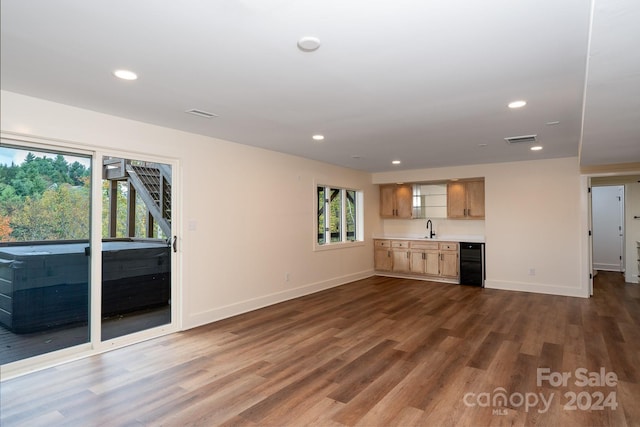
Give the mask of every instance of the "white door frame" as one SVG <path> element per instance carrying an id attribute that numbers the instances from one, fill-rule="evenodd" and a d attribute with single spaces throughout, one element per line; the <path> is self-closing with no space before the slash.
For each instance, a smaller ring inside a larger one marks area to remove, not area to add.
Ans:
<path id="1" fill-rule="evenodd" d="M 101 335 L 101 286 L 92 287 L 91 308 L 91 334 L 93 347 L 98 353 L 176 332 L 181 329 L 181 284 L 178 259 L 180 252 L 181 242 L 177 243 L 178 252 L 174 253 L 171 249 L 171 324 L 164 325 L 103 341 Z M 107 156 L 166 164 L 172 167 L 172 183 L 171 240 L 175 236 L 179 236 L 178 230 L 180 209 L 179 208 L 179 182 L 179 161 L 176 159 L 119 150 L 110 150 L 101 149 L 94 152 L 96 165 L 102 165 L 102 159 Z M 92 266 L 91 273 L 91 282 L 102 284 L 102 262 L 101 257 L 91 257 Z M 102 234 L 101 227 L 92 227 L 91 253 L 102 253 Z M 102 198 L 95 197 L 92 201 L 92 224 L 102 224 Z M 94 173 L 92 177 L 92 190 L 102 191 L 102 173 Z"/>

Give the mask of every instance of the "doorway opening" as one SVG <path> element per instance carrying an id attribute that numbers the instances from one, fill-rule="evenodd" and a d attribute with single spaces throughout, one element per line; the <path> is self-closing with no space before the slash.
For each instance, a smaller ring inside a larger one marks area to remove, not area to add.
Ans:
<path id="1" fill-rule="evenodd" d="M 620 272 L 624 272 L 624 253 L 625 241 L 624 218 L 624 185 L 610 185 L 608 186 L 592 186 L 592 223 L 593 245 L 593 267 L 595 271 L 602 270 Z"/>
<path id="2" fill-rule="evenodd" d="M 640 268 L 640 250 L 637 245 L 640 240 L 640 175 L 636 172 L 631 172 L 627 174 L 613 174 L 593 175 L 588 178 L 588 185 L 591 189 L 589 196 L 589 229 L 591 233 L 589 240 L 589 265 L 593 276 L 600 271 L 610 271 L 622 275 L 625 283 L 640 284 L 639 272 Z M 598 226 L 599 216 L 607 210 L 603 216 L 611 218 L 608 226 Z M 607 201 L 603 203 L 605 207 L 598 207 L 599 197 L 604 194 Z M 609 235 L 603 242 L 597 234 L 602 231 Z M 591 293 L 593 295 L 593 280 L 590 281 Z"/>

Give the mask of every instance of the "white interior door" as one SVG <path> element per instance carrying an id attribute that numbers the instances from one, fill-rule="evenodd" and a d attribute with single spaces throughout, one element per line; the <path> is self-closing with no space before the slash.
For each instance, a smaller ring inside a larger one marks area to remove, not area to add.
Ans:
<path id="1" fill-rule="evenodd" d="M 593 232 L 593 267 L 598 270 L 619 271 L 624 271 L 624 258 L 623 254 L 624 246 L 624 186 L 603 186 L 592 188 L 592 210 Z"/>

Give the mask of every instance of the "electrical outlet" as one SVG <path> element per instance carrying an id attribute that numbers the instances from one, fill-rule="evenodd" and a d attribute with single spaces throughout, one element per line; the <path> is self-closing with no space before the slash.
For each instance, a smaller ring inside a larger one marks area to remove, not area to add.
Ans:
<path id="1" fill-rule="evenodd" d="M 530 276 L 534 276 L 536 275 L 536 271 L 535 268 L 530 268 L 529 270 L 529 274 Z"/>
<path id="2" fill-rule="evenodd" d="M 290 278 L 290 274 L 291 273 L 287 272 L 285 274 L 285 281 L 288 282 Z"/>

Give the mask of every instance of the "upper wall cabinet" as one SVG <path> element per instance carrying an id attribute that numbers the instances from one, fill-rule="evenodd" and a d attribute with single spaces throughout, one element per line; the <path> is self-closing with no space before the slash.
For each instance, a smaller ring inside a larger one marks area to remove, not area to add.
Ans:
<path id="1" fill-rule="evenodd" d="M 413 199 L 412 186 L 403 184 L 389 184 L 387 185 L 380 185 L 380 214 L 382 218 L 387 218 L 408 219 L 412 218 L 412 205 Z"/>
<path id="2" fill-rule="evenodd" d="M 452 181 L 447 184 L 447 214 L 448 218 L 457 219 L 485 219 L 484 179 L 475 179 L 469 180 Z"/>

